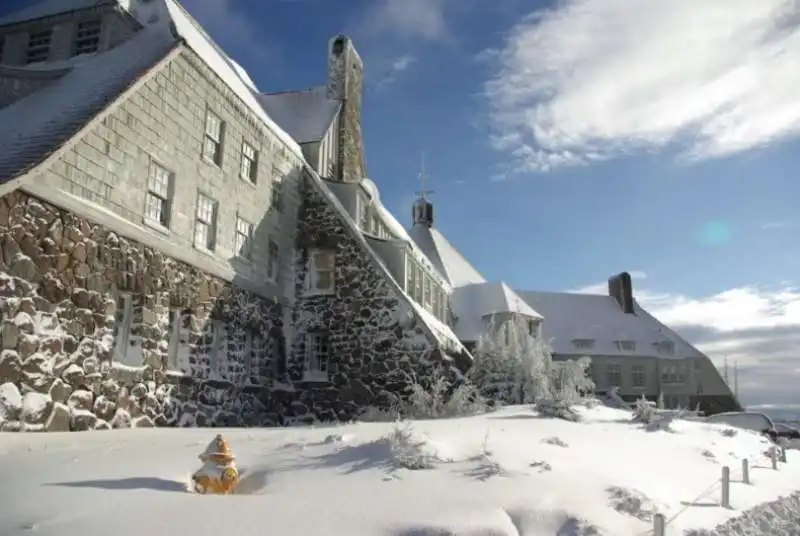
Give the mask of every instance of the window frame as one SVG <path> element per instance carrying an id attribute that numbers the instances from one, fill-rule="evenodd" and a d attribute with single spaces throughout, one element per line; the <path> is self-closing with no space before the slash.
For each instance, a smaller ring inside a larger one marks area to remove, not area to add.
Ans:
<path id="1" fill-rule="evenodd" d="M 330 338 L 327 333 L 319 331 L 310 331 L 305 336 L 304 358 L 303 381 L 326 382 L 330 380 L 330 363 L 332 354 L 332 350 Z M 313 369 L 312 365 L 317 365 Z"/>
<path id="2" fill-rule="evenodd" d="M 268 242 L 268 249 L 267 253 L 268 257 L 267 262 L 267 266 L 268 276 L 271 281 L 276 282 L 278 281 L 280 273 L 280 247 L 278 243 L 271 239 Z"/>
<path id="3" fill-rule="evenodd" d="M 234 247 L 236 256 L 244 259 L 251 260 L 253 251 L 253 245 L 254 225 L 237 213 L 234 232 Z"/>
<path id="4" fill-rule="evenodd" d="M 145 218 L 147 222 L 158 226 L 170 230 L 172 211 L 172 201 L 174 194 L 174 185 L 175 175 L 172 171 L 153 159 L 151 159 L 149 170 L 147 189 L 145 200 Z M 159 212 L 159 217 L 152 217 L 151 209 L 158 206 Z M 163 187 L 165 191 L 159 191 Z M 163 179 L 165 174 L 166 180 Z"/>
<path id="5" fill-rule="evenodd" d="M 647 371 L 645 366 L 640 364 L 633 364 L 631 368 L 631 383 L 632 387 L 637 388 L 645 388 L 647 385 Z"/>
<path id="6" fill-rule="evenodd" d="M 618 363 L 607 363 L 606 366 L 605 375 L 607 383 L 612 387 L 622 387 L 623 382 L 622 371 L 622 365 Z M 617 381 L 612 381 L 612 376 L 614 376 Z"/>
<path id="7" fill-rule="evenodd" d="M 212 197 L 198 190 L 197 199 L 195 204 L 194 227 L 193 241 L 195 248 L 208 252 L 214 252 L 217 244 L 217 236 L 218 202 Z M 209 201 L 211 213 L 210 219 L 206 222 L 205 215 L 201 215 L 201 203 L 205 201 Z M 198 234 L 198 230 L 201 225 L 205 230 L 205 244 L 199 243 Z"/>
<path id="8" fill-rule="evenodd" d="M 102 18 L 84 20 L 77 23 L 75 29 L 75 33 L 73 41 L 73 56 L 95 53 L 99 51 L 100 44 L 100 40 L 102 33 Z"/>
<path id="9" fill-rule="evenodd" d="M 221 116 L 207 107 L 204 124 L 203 141 L 201 152 L 204 160 L 218 167 L 222 167 L 223 153 L 223 145 L 225 133 L 225 123 Z M 210 132 L 210 126 L 213 122 L 217 122 L 216 132 Z M 213 147 L 213 152 L 209 155 L 209 147 Z"/>
<path id="10" fill-rule="evenodd" d="M 240 158 L 240 168 L 239 173 L 241 178 L 252 184 L 256 184 L 257 182 L 259 156 L 259 151 L 254 144 L 249 143 L 247 140 L 243 140 L 242 143 Z M 248 156 L 248 148 L 253 153 Z M 244 166 L 247 162 L 248 166 Z"/>
<path id="11" fill-rule="evenodd" d="M 46 30 L 28 33 L 28 43 L 26 49 L 26 65 L 37 63 L 48 62 L 52 45 L 53 27 L 51 27 Z"/>
<path id="12" fill-rule="evenodd" d="M 283 180 L 278 180 L 277 178 L 273 178 L 270 190 L 270 207 L 278 212 L 282 212 L 283 208 Z"/>
<path id="13" fill-rule="evenodd" d="M 330 295 L 335 294 L 336 288 L 335 280 L 337 255 L 335 250 L 322 248 L 310 248 L 308 252 L 307 285 L 306 291 L 312 295 Z M 330 285 L 325 288 L 320 288 L 319 283 L 321 279 L 320 274 L 329 273 Z M 330 259 L 330 266 L 320 269 L 319 260 L 325 258 Z"/>

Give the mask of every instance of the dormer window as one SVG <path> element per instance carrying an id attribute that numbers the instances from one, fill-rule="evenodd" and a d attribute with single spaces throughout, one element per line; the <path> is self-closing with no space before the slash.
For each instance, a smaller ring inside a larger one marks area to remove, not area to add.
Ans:
<path id="1" fill-rule="evenodd" d="M 613 342 L 618 350 L 621 351 L 632 352 L 636 350 L 636 346 L 635 341 L 631 340 L 618 340 Z"/>
<path id="2" fill-rule="evenodd" d="M 29 64 L 48 61 L 52 35 L 52 29 L 47 30 L 30 34 L 26 56 L 26 63 Z"/>
<path id="3" fill-rule="evenodd" d="M 572 341 L 576 349 L 584 350 L 588 350 L 593 348 L 596 342 L 592 339 L 581 338 L 577 338 Z"/>
<path id="4" fill-rule="evenodd" d="M 674 355 L 675 351 L 675 346 L 673 342 L 668 340 L 660 341 L 653 344 L 659 354 L 670 355 Z"/>
<path id="5" fill-rule="evenodd" d="M 88 54 L 97 52 L 99 46 L 101 27 L 101 20 L 95 20 L 85 21 L 78 24 L 75 39 L 75 48 L 74 55 Z"/>

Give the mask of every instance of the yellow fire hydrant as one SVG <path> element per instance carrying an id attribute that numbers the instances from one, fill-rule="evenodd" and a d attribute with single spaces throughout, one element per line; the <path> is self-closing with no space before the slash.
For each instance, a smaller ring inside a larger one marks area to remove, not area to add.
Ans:
<path id="1" fill-rule="evenodd" d="M 232 492 L 239 481 L 239 474 L 235 464 L 235 457 L 231 451 L 228 442 L 219 433 L 208 445 L 203 453 L 198 456 L 203 463 L 200 469 L 192 475 L 195 492 L 203 494 L 228 494 Z"/>

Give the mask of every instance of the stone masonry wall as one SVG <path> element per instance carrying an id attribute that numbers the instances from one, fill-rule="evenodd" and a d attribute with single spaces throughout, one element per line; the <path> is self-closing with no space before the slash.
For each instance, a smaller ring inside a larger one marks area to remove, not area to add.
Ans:
<path id="1" fill-rule="evenodd" d="M 443 363 L 436 342 L 431 340 L 387 281 L 386 275 L 375 266 L 346 226 L 341 217 L 307 180 L 299 218 L 295 285 L 297 298 L 292 313 L 295 334 L 288 340 L 286 378 L 295 387 L 290 409 L 282 410 L 287 414 L 315 416 L 320 420 L 347 420 L 353 418 L 360 409 L 368 406 L 387 407 L 396 395 L 403 395 L 413 381 L 422 382 Z M 309 247 L 332 248 L 336 253 L 335 291 L 334 295 L 314 295 L 306 291 Z M 327 382 L 304 382 L 306 333 L 318 331 L 328 336 L 332 349 Z M 273 395 L 278 399 L 288 396 L 276 391 Z"/>
<path id="2" fill-rule="evenodd" d="M 98 225 L 17 191 L 0 198 L 0 345 L 0 430 L 81 430 L 136 426 L 229 426 L 274 424 L 277 416 L 270 417 L 267 394 L 261 386 L 272 385 L 276 360 L 282 353 L 282 313 L 279 304 L 247 292 L 114 233 Z M 120 302 L 128 294 L 133 304 L 130 339 L 120 337 Z M 210 325 L 223 325 L 214 361 L 217 367 L 212 369 Z M 121 340 L 129 340 L 124 353 L 126 364 L 116 361 Z M 168 367 L 176 351 L 179 358 L 176 366 Z"/>

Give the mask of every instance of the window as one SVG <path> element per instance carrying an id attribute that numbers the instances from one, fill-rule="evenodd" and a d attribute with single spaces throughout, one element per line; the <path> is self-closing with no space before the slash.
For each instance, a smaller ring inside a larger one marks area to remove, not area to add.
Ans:
<path id="1" fill-rule="evenodd" d="M 595 342 L 593 339 L 577 338 L 572 341 L 576 349 L 593 349 Z"/>
<path id="2" fill-rule="evenodd" d="M 245 258 L 250 259 L 252 254 L 253 225 L 245 220 L 237 216 L 235 235 L 235 254 Z"/>
<path id="3" fill-rule="evenodd" d="M 668 340 L 664 340 L 666 341 L 661 341 L 654 343 L 654 345 L 658 353 L 666 355 L 674 355 L 675 351 L 675 347 L 673 342 Z"/>
<path id="4" fill-rule="evenodd" d="M 432 310 L 432 294 L 434 286 L 431 278 L 426 276 L 424 283 L 424 291 L 423 302 L 426 309 L 430 311 Z"/>
<path id="5" fill-rule="evenodd" d="M 279 276 L 280 260 L 280 252 L 278 244 L 270 239 L 268 246 L 268 277 L 273 281 L 277 281 Z"/>
<path id="6" fill-rule="evenodd" d="M 616 340 L 615 343 L 616 348 L 621 351 L 626 351 L 630 352 L 635 351 L 636 347 L 635 341 L 629 340 Z"/>
<path id="7" fill-rule="evenodd" d="M 167 365 L 169 370 L 180 370 L 184 367 L 188 367 L 189 361 L 189 354 L 191 350 L 188 346 L 191 327 L 188 320 L 192 315 L 183 313 L 180 310 L 174 309 L 169 311 L 169 317 L 170 333 L 168 345 L 168 361 Z"/>
<path id="8" fill-rule="evenodd" d="M 407 256 L 406 271 L 406 291 L 413 299 L 413 292 L 415 277 L 415 265 L 409 256 Z"/>
<path id="9" fill-rule="evenodd" d="M 150 169 L 150 173 L 146 198 L 146 218 L 150 221 L 158 224 L 169 229 L 170 219 L 171 200 L 173 188 L 173 174 L 169 171 L 155 162 L 151 162 Z"/>
<path id="10" fill-rule="evenodd" d="M 225 327 L 223 322 L 218 320 L 213 320 L 210 323 L 212 341 L 209 353 L 209 365 L 211 374 L 218 377 L 220 372 L 220 350 L 222 347 L 222 341 Z"/>
<path id="11" fill-rule="evenodd" d="M 615 386 L 620 387 L 622 384 L 622 375 L 621 366 L 618 364 L 608 364 L 606 371 L 607 382 L 610 387 L 614 387 Z"/>
<path id="12" fill-rule="evenodd" d="M 93 53 L 98 50 L 101 30 L 101 22 L 99 19 L 79 23 L 77 27 L 75 42 L 75 48 L 74 55 Z"/>
<path id="13" fill-rule="evenodd" d="M 28 49 L 27 47 L 26 61 L 28 64 L 46 61 L 48 59 L 52 34 L 52 29 L 47 29 L 49 30 L 29 34 Z"/>
<path id="14" fill-rule="evenodd" d="M 240 170 L 241 177 L 246 179 L 255 184 L 257 175 L 258 153 L 254 147 L 246 142 L 243 142 L 242 147 Z"/>
<path id="15" fill-rule="evenodd" d="M 278 211 L 282 211 L 282 181 L 274 180 L 272 184 L 271 193 L 271 207 Z"/>
<path id="16" fill-rule="evenodd" d="M 204 141 L 203 142 L 203 157 L 218 166 L 221 166 L 222 156 L 222 139 L 224 131 L 224 123 L 217 115 L 210 111 L 207 111 L 206 115 Z"/>
<path id="17" fill-rule="evenodd" d="M 130 340 L 133 310 L 132 298 L 130 294 L 121 294 L 117 300 L 117 306 L 115 314 L 115 320 L 113 332 L 114 340 L 114 358 L 122 364 L 138 366 L 142 363 L 130 363 L 128 357 L 128 349 L 130 344 Z"/>
<path id="18" fill-rule="evenodd" d="M 669 384 L 682 384 L 687 382 L 687 369 L 683 364 L 679 364 L 665 364 L 661 366 L 660 378 L 662 383 Z"/>
<path id="19" fill-rule="evenodd" d="M 196 215 L 194 237 L 194 245 L 198 248 L 213 251 L 215 247 L 216 221 L 217 213 L 217 203 L 211 198 L 199 193 L 196 210 Z"/>
<path id="20" fill-rule="evenodd" d="M 311 333 L 306 336 L 305 357 L 305 370 L 304 379 L 314 381 L 327 381 L 330 355 L 330 346 L 329 341 L 326 335 L 319 333 Z"/>
<path id="21" fill-rule="evenodd" d="M 632 386 L 640 388 L 646 386 L 646 371 L 644 366 L 640 365 L 633 365 L 632 370 Z"/>
<path id="22" fill-rule="evenodd" d="M 532 337 L 537 337 L 538 335 L 538 328 L 539 324 L 538 321 L 534 320 L 528 320 L 528 334 Z"/>
<path id="23" fill-rule="evenodd" d="M 334 291 L 335 259 L 335 255 L 334 251 L 328 250 L 312 249 L 309 254 L 308 281 L 308 289 L 311 293 L 318 294 L 332 294 Z"/>
<path id="24" fill-rule="evenodd" d="M 415 275 L 415 279 L 414 292 L 412 296 L 415 301 L 419 303 L 422 301 L 422 293 L 424 274 L 420 266 L 416 266 Z"/>

